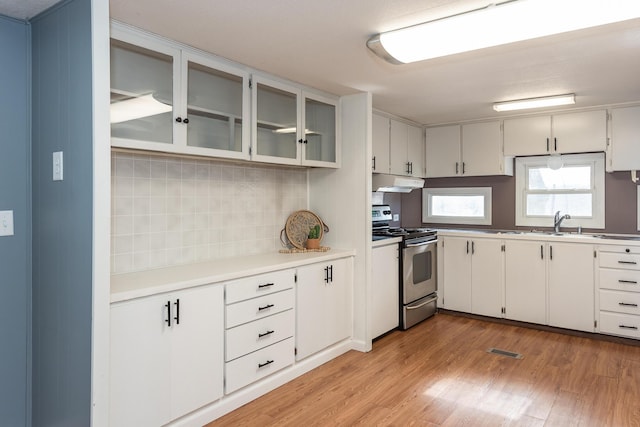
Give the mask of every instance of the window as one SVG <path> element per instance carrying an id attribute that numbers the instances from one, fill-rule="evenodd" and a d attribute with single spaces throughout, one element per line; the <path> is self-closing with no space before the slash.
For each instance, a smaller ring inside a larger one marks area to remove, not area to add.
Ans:
<path id="1" fill-rule="evenodd" d="M 563 221 L 562 226 L 573 227 L 604 228 L 604 153 L 590 154 L 565 155 L 561 156 L 561 168 L 549 168 L 549 160 L 557 161 L 559 157 L 545 156 L 516 158 L 516 226 L 534 226 L 553 227 L 553 219 L 556 212 L 560 211 L 562 215 L 568 214 L 572 217 Z"/>
<path id="2" fill-rule="evenodd" d="M 491 225 L 491 187 L 469 187 L 467 188 L 423 188 L 423 207 L 422 222 L 430 223 L 471 224 L 480 225 Z"/>

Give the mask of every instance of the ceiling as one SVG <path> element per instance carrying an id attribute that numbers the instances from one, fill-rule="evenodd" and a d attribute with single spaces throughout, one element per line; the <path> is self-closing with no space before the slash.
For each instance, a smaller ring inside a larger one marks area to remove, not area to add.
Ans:
<path id="1" fill-rule="evenodd" d="M 22 20 L 27 20 L 35 16 L 61 0 L 0 0 L 0 15 L 3 15 Z"/>
<path id="2" fill-rule="evenodd" d="M 435 124 L 497 117 L 491 106 L 496 101 L 569 93 L 576 93 L 576 108 L 640 101 L 640 19 L 617 24 L 405 65 L 392 65 L 378 58 L 365 47 L 366 40 L 374 34 L 486 6 L 491 0 L 216 0 L 110 0 L 110 13 L 113 18 L 267 72 L 338 95 L 369 91 L 373 94 L 374 107 L 423 124 Z M 28 4 L 37 4 L 51 0 L 26 0 Z M 23 4 L 24 0 L 7 0 Z"/>

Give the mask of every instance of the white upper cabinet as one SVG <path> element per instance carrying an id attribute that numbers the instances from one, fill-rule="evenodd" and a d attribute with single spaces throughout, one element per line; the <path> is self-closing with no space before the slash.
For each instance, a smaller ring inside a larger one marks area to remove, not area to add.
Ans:
<path id="1" fill-rule="evenodd" d="M 461 137 L 460 125 L 452 125 L 426 128 L 426 177 L 448 177 L 460 175 L 461 170 L 461 147 L 460 143 Z"/>
<path id="2" fill-rule="evenodd" d="M 424 141 L 422 128 L 392 119 L 390 119 L 390 174 L 420 177 L 424 177 Z"/>
<path id="3" fill-rule="evenodd" d="M 606 130 L 607 114 L 605 110 L 590 111 L 558 114 L 551 116 L 538 116 L 508 119 L 504 119 L 504 154 L 508 156 L 517 156 L 538 155 L 558 153 L 562 154 L 569 153 L 592 152 L 605 151 L 607 140 Z"/>
<path id="4" fill-rule="evenodd" d="M 513 162 L 511 158 L 504 158 L 502 147 L 502 136 L 501 123 L 497 121 L 467 124 L 462 125 L 462 175 L 467 176 L 505 175 L 513 175 Z"/>
<path id="5" fill-rule="evenodd" d="M 640 106 L 633 107 L 624 107 L 611 109 L 611 141 L 610 150 L 608 154 L 607 171 L 619 171 L 640 170 Z"/>
<path id="6" fill-rule="evenodd" d="M 253 146 L 252 159 L 264 162 L 297 165 L 339 167 L 339 148 L 337 134 L 338 111 L 337 100 L 332 99 L 305 92 L 297 87 L 259 76 L 254 76 L 252 98 L 253 118 Z"/>
<path id="7" fill-rule="evenodd" d="M 389 148 L 390 142 L 390 119 L 386 117 L 377 114 L 373 114 L 373 126 L 372 134 L 373 146 L 372 171 L 376 173 L 390 173 L 390 168 Z"/>
<path id="8" fill-rule="evenodd" d="M 442 126 L 427 128 L 426 135 L 426 151 L 427 177 L 477 176 L 494 175 L 513 175 L 512 162 L 505 158 L 502 151 L 502 134 L 499 120 L 471 124 Z"/>
<path id="9" fill-rule="evenodd" d="M 244 159 L 249 159 L 249 74 L 239 68 L 203 55 L 185 51 L 149 37 L 114 29 L 111 44 L 111 126 L 112 146 L 165 152 Z"/>
<path id="10" fill-rule="evenodd" d="M 250 74 L 246 67 L 143 32 L 112 24 L 111 57 L 111 144 L 115 147 L 172 153 L 259 161 L 272 163 L 336 168 L 340 166 L 339 110 L 338 99 L 306 91 L 303 87 L 284 83 Z"/>

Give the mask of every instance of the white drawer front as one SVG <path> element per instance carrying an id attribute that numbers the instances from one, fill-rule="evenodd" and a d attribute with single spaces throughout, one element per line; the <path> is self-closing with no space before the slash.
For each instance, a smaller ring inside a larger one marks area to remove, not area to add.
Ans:
<path id="1" fill-rule="evenodd" d="M 294 310 L 287 311 L 260 319 L 252 322 L 226 330 L 226 361 L 230 361 L 244 355 L 265 347 L 293 336 L 295 325 L 295 321 Z"/>
<path id="2" fill-rule="evenodd" d="M 615 312 L 640 315 L 640 293 L 636 293 L 607 290 L 600 290 L 600 310 L 603 310 Z"/>
<path id="3" fill-rule="evenodd" d="M 599 269 L 599 286 L 601 289 L 624 290 L 622 291 L 640 292 L 640 271 L 612 269 Z"/>
<path id="4" fill-rule="evenodd" d="M 640 338 L 640 316 L 607 312 L 600 312 L 600 332 L 604 334 L 618 335 L 627 337 Z"/>
<path id="5" fill-rule="evenodd" d="M 225 393 L 228 394 L 294 363 L 294 338 L 289 338 L 285 340 L 239 358 L 225 364 L 226 382 Z"/>
<path id="6" fill-rule="evenodd" d="M 600 252 L 599 260 L 600 260 L 599 266 L 601 267 L 621 269 L 632 270 L 640 270 L 640 255 L 636 254 L 618 253 Z"/>
<path id="7" fill-rule="evenodd" d="M 640 246 L 634 246 L 614 245 L 608 246 L 610 245 L 603 245 L 598 247 L 601 252 L 610 252 L 624 254 L 640 254 Z"/>
<path id="8" fill-rule="evenodd" d="M 284 290 L 293 288 L 295 281 L 295 270 L 289 269 L 249 277 L 226 283 L 226 303 L 228 304 Z"/>
<path id="9" fill-rule="evenodd" d="M 287 290 L 244 301 L 232 304 L 226 306 L 226 328 L 230 328 L 275 314 L 293 308 L 295 300 L 293 289 Z"/>

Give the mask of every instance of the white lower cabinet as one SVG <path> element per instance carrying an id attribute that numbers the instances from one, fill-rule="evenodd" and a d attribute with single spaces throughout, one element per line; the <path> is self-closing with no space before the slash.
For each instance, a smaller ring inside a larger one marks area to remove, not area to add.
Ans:
<path id="1" fill-rule="evenodd" d="M 509 240 L 505 242 L 505 317 L 509 319 L 540 324 L 546 324 L 546 306 L 547 302 L 546 285 L 546 253 L 545 242 Z"/>
<path id="2" fill-rule="evenodd" d="M 160 426 L 222 397 L 223 385 L 223 286 L 209 285 L 176 292 L 151 296 L 112 304 L 111 310 L 110 383 L 110 425 L 126 427 Z"/>
<path id="3" fill-rule="evenodd" d="M 302 359 L 352 336 L 352 277 L 353 273 L 352 258 L 343 258 L 323 263 L 311 264 L 297 269 L 296 308 L 296 360 Z"/>
<path id="4" fill-rule="evenodd" d="M 548 243 L 548 256 L 549 325 L 564 328 L 590 332 L 594 332 L 595 324 L 594 297 L 595 293 L 594 284 L 594 246 L 585 244 L 559 243 Z"/>
<path id="5" fill-rule="evenodd" d="M 399 247 L 397 242 L 393 244 L 374 248 L 372 252 L 372 299 L 371 322 L 371 336 L 375 338 L 389 331 L 398 327 L 399 323 Z"/>
<path id="6" fill-rule="evenodd" d="M 494 317 L 502 317 L 504 279 L 503 272 L 502 241 L 498 239 L 475 239 L 460 237 L 445 237 L 443 248 L 444 281 L 442 290 L 445 309 L 467 312 Z"/>

